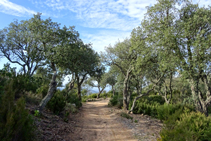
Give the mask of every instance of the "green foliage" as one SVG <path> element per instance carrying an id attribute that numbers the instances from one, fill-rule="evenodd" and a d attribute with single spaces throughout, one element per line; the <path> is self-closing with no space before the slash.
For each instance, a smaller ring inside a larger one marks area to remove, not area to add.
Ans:
<path id="1" fill-rule="evenodd" d="M 77 93 L 73 93 L 69 92 L 66 98 L 67 103 L 75 104 L 77 108 L 81 107 L 82 105 L 81 101 L 78 97 Z"/>
<path id="2" fill-rule="evenodd" d="M 34 112 L 34 116 L 39 117 L 40 115 L 40 114 L 39 110 L 35 110 Z"/>
<path id="3" fill-rule="evenodd" d="M 108 92 L 109 93 L 104 92 L 100 94 L 100 98 L 111 98 L 113 94 L 114 93 Z"/>
<path id="4" fill-rule="evenodd" d="M 25 100 L 27 104 L 36 105 L 40 105 L 38 104 L 42 101 L 41 100 L 38 96 L 37 98 L 37 95 L 31 92 L 26 92 L 24 96 Z"/>
<path id="5" fill-rule="evenodd" d="M 108 105 L 113 106 L 117 106 L 118 108 L 122 108 L 123 104 L 123 96 L 121 95 L 115 95 L 115 96 L 111 98 Z"/>
<path id="6" fill-rule="evenodd" d="M 121 112 L 120 115 L 121 116 L 125 118 L 133 120 L 133 117 L 132 117 L 128 114 L 124 112 Z"/>
<path id="7" fill-rule="evenodd" d="M 78 111 L 75 105 L 71 104 L 72 103 L 67 103 L 65 107 L 65 112 L 68 113 L 66 112 L 71 113 L 77 113 Z"/>
<path id="8" fill-rule="evenodd" d="M 48 108 L 53 112 L 56 114 L 58 114 L 63 111 L 66 104 L 65 98 L 61 92 L 62 91 L 57 91 L 52 98 L 47 104 L 47 108 Z"/>
<path id="9" fill-rule="evenodd" d="M 41 94 L 43 99 L 47 94 L 49 86 L 46 84 L 47 85 L 43 85 L 36 90 L 36 93 Z"/>
<path id="10" fill-rule="evenodd" d="M 14 100 L 15 98 L 15 90 L 14 92 L 12 81 L 11 81 L 9 85 L 6 86 L 5 93 L 4 93 L 0 102 L 0 130 L 0 137 L 2 141 L 14 140 L 21 141 L 29 141 L 33 139 L 34 135 L 34 131 L 35 129 L 33 125 L 33 120 L 31 116 L 25 108 L 25 101 L 23 97 L 17 100 L 16 104 Z"/>
<path id="11" fill-rule="evenodd" d="M 88 100 L 88 96 L 83 96 L 82 98 L 82 102 L 86 102 Z"/>
<path id="12" fill-rule="evenodd" d="M 162 105 L 157 108 L 158 118 L 158 119 L 163 120 L 168 120 L 171 116 L 172 115 L 176 113 L 177 111 L 177 114 L 181 114 L 185 112 L 187 112 L 194 111 L 194 107 L 193 107 L 189 105 L 184 105 L 178 104 L 174 105 L 170 104 L 169 105 L 165 104 L 163 105 Z"/>
<path id="13" fill-rule="evenodd" d="M 97 94 L 95 93 L 91 94 L 87 97 L 90 98 L 97 98 Z"/>
<path id="14" fill-rule="evenodd" d="M 158 113 L 157 112 L 158 107 L 166 102 L 165 101 L 162 97 L 163 96 L 156 95 L 152 95 L 150 96 L 142 97 L 141 99 L 137 100 L 134 108 L 133 113 L 136 113 L 149 115 L 155 117 L 157 117 Z M 132 105 L 132 101 L 130 104 L 130 108 Z"/>
<path id="15" fill-rule="evenodd" d="M 206 117 L 204 114 L 193 112 L 188 112 L 178 116 L 177 114 L 178 119 L 175 120 L 175 118 L 172 119 L 175 115 L 173 115 L 164 123 L 166 124 L 160 133 L 162 141 L 170 141 L 168 140 L 175 141 L 206 141 L 210 140 L 211 136 L 211 119 L 210 117 Z"/>

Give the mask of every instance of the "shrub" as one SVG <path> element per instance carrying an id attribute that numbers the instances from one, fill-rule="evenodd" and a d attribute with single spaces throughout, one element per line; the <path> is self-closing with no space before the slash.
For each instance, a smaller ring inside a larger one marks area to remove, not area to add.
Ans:
<path id="1" fill-rule="evenodd" d="M 158 118 L 158 119 L 163 120 L 169 120 L 167 119 L 177 111 L 180 111 L 180 114 L 192 111 L 194 111 L 194 107 L 192 107 L 188 105 L 184 105 L 178 104 L 174 105 L 170 104 L 169 105 L 165 104 L 163 105 L 162 105 L 157 108 Z"/>
<path id="2" fill-rule="evenodd" d="M 81 107 L 82 105 L 82 104 L 78 97 L 77 93 L 70 93 L 72 92 L 68 93 L 66 100 L 66 102 L 73 104 L 75 104 L 77 108 Z"/>
<path id="3" fill-rule="evenodd" d="M 126 113 L 125 112 L 121 112 L 120 116 L 124 117 L 125 118 L 133 120 L 133 117 L 132 117 Z"/>
<path id="4" fill-rule="evenodd" d="M 16 90 L 16 94 L 15 95 L 18 99 L 24 91 L 30 91 L 34 93 L 36 92 L 36 91 L 39 87 L 39 86 L 36 81 L 37 80 L 32 77 L 27 76 L 20 74 L 17 75 L 17 76 L 13 78 L 13 86 Z"/>
<path id="5" fill-rule="evenodd" d="M 97 94 L 96 93 L 94 93 L 90 95 L 89 94 L 88 98 L 97 98 Z"/>
<path id="6" fill-rule="evenodd" d="M 210 117 L 206 117 L 204 114 L 193 112 L 189 113 L 185 113 L 179 116 L 179 118 L 175 121 L 171 119 L 171 118 L 175 116 L 173 114 L 171 117 L 167 122 L 164 123 L 166 124 L 160 133 L 162 141 L 170 141 L 168 140 L 175 141 L 197 141 L 201 140 L 202 141 L 206 141 L 210 140 L 211 136 L 211 119 Z M 172 120 L 172 122 L 169 122 L 169 120 Z"/>
<path id="7" fill-rule="evenodd" d="M 36 90 L 36 93 L 43 95 L 42 96 L 43 99 L 47 94 L 49 86 L 48 85 L 44 85 L 40 87 Z"/>
<path id="8" fill-rule="evenodd" d="M 153 95 L 149 96 L 143 97 L 136 101 L 135 106 L 133 112 L 133 113 L 138 114 L 145 114 L 150 116 L 157 117 L 157 108 L 161 105 L 165 103 L 165 101 L 161 96 L 157 95 Z M 131 100 L 129 107 L 130 108 L 131 108 L 133 100 L 132 102 Z"/>
<path id="9" fill-rule="evenodd" d="M 17 100 L 16 104 L 14 100 L 15 98 L 15 91 L 12 86 L 13 86 L 13 81 L 11 81 L 9 85 L 6 86 L 5 93 L 4 93 L 0 102 L 0 110 L 1 108 L 0 115 L 0 136 L 1 140 L 5 141 L 9 140 L 24 141 L 29 141 L 33 139 L 34 135 L 34 131 L 35 129 L 33 125 L 33 120 L 31 116 L 25 108 L 25 101 L 23 97 Z"/>
<path id="10" fill-rule="evenodd" d="M 117 105 L 118 101 L 118 95 L 116 95 L 110 99 L 109 104 L 110 106 L 114 106 Z"/>
<path id="11" fill-rule="evenodd" d="M 82 98 L 82 102 L 86 102 L 88 100 L 88 96 L 83 96 Z"/>
<path id="12" fill-rule="evenodd" d="M 56 114 L 58 114 L 63 111 L 66 104 L 65 98 L 61 92 L 62 91 L 57 91 L 52 98 L 47 104 L 47 108 L 48 108 L 53 112 Z"/>
<path id="13" fill-rule="evenodd" d="M 110 100 L 108 105 L 111 106 L 117 106 L 118 108 L 122 108 L 123 104 L 123 100 L 122 95 L 116 95 L 114 96 L 110 99 Z"/>

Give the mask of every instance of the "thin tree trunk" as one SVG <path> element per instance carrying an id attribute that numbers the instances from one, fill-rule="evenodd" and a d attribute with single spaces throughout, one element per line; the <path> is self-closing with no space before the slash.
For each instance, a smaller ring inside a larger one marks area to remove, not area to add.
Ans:
<path id="1" fill-rule="evenodd" d="M 150 95 L 148 94 L 153 90 L 154 90 L 155 87 L 159 82 L 163 76 L 163 74 L 158 80 L 155 84 L 154 82 L 154 87 L 153 85 L 152 89 L 148 90 L 147 93 L 142 94 L 138 94 L 140 95 L 138 96 L 134 99 L 131 109 L 127 112 L 130 113 L 133 111 L 133 110 L 135 106 L 135 102 L 140 98 L 144 96 Z"/>
<path id="2" fill-rule="evenodd" d="M 206 114 L 204 115 L 208 116 L 208 111 L 207 106 L 208 108 L 208 103 L 205 101 L 207 101 L 209 97 L 206 98 L 206 100 L 203 100 L 202 95 L 198 87 L 198 82 L 197 82 L 192 79 L 191 82 L 191 89 L 194 102 L 195 106 L 196 106 L 196 110 L 200 112 Z"/>
<path id="3" fill-rule="evenodd" d="M 76 80 L 77 78 L 77 82 L 78 88 L 77 86 L 78 90 L 78 98 L 81 102 L 81 88 L 79 80 L 80 82 L 79 77 L 77 74 L 76 78 L 77 76 Z"/>
<path id="4" fill-rule="evenodd" d="M 54 73 L 52 77 L 52 80 L 51 80 L 47 95 L 44 97 L 39 105 L 39 110 L 42 111 L 48 102 L 53 96 L 54 93 L 56 89 L 57 83 L 56 81 L 57 73 L 55 65 L 52 63 L 52 66 Z"/>
<path id="5" fill-rule="evenodd" d="M 112 86 L 113 96 L 113 98 L 115 94 L 115 90 L 113 84 Z"/>
<path id="6" fill-rule="evenodd" d="M 134 99 L 131 109 L 127 112 L 129 113 L 133 113 L 132 112 L 135 106 L 135 102 L 140 98 L 144 96 L 150 95 L 149 94 L 154 88 L 154 87 L 151 89 L 147 91 L 149 92 L 142 94 L 141 94 Z"/>
<path id="7" fill-rule="evenodd" d="M 128 97 L 128 86 L 129 76 L 131 72 L 131 70 L 128 70 L 126 75 L 125 78 L 123 86 L 124 86 L 123 91 L 123 110 L 126 110 L 124 111 L 128 110 L 128 101 L 127 103 L 128 99 L 127 101 Z"/>
<path id="8" fill-rule="evenodd" d="M 87 73 L 85 74 L 84 74 L 81 80 L 81 82 L 79 77 L 77 73 L 76 75 L 77 82 L 78 88 L 78 97 L 81 102 L 81 86 L 85 79 L 87 74 L 89 74 Z"/>
<path id="9" fill-rule="evenodd" d="M 97 100 L 99 98 L 101 93 L 102 93 L 105 88 L 104 86 L 100 91 L 100 88 L 98 88 L 99 90 L 99 92 L 97 96 Z"/>

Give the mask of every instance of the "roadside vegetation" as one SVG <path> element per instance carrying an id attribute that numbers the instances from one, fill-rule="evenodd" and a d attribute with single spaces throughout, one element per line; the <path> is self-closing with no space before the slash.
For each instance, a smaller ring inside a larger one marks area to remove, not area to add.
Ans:
<path id="1" fill-rule="evenodd" d="M 131 32 L 131 36 L 123 41 L 119 41 L 114 45 L 105 47 L 105 52 L 98 53 L 93 50 L 91 44 L 86 44 L 81 40 L 79 35 L 74 26 L 64 27 L 50 19 L 42 19 L 40 13 L 38 13 L 28 20 L 20 21 L 15 21 L 0 31 L 0 55 L 8 59 L 9 63 L 5 64 L 0 71 L 0 138 L 3 140 L 32 140 L 37 130 L 34 121 L 35 117 L 42 118 L 43 112 L 47 109 L 53 113 L 63 118 L 64 122 L 68 122 L 68 117 L 70 113 L 76 113 L 82 105 L 82 102 L 92 101 L 100 98 L 105 99 L 110 97 L 109 106 L 115 106 L 124 110 L 121 116 L 131 119 L 129 113 L 138 114 L 144 114 L 161 120 L 164 124 L 163 128 L 160 133 L 161 138 L 157 139 L 164 141 L 185 141 L 201 140 L 205 141 L 211 139 L 211 73 L 211 7 L 205 8 L 186 0 L 159 0 L 155 5 L 147 7 L 147 12 L 139 27 L 137 27 Z M 62 83 L 66 75 L 70 76 L 69 83 L 61 89 Z M 98 88 L 98 93 L 90 94 L 88 88 Z M 33 105 L 37 108 L 30 112 L 26 107 L 31 107 L 28 105 Z M 18 64 L 21 69 L 12 68 L 9 64 Z M 107 86 L 112 87 L 109 92 L 104 91 Z"/>

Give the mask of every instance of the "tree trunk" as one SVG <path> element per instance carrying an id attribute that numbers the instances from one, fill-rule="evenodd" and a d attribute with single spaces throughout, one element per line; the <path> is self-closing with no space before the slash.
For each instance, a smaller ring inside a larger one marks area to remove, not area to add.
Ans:
<path id="1" fill-rule="evenodd" d="M 81 102 L 81 88 L 82 87 L 78 86 L 78 97 Z"/>
<path id="2" fill-rule="evenodd" d="M 104 86 L 100 91 L 100 88 L 98 88 L 99 90 L 99 92 L 97 96 L 97 100 L 99 98 L 101 93 L 102 93 L 105 88 Z"/>
<path id="3" fill-rule="evenodd" d="M 53 69 L 54 73 L 52 77 L 52 80 L 51 80 L 47 95 L 44 97 L 39 105 L 39 110 L 42 111 L 43 109 L 51 98 L 52 98 L 55 91 L 56 90 L 57 82 L 56 81 L 57 73 L 54 63 L 53 65 Z"/>
<path id="4" fill-rule="evenodd" d="M 79 76 L 78 75 L 76 76 L 77 82 L 78 88 L 77 86 L 78 90 L 78 98 L 81 102 L 81 88 Z"/>
<path id="5" fill-rule="evenodd" d="M 140 98 L 144 96 L 150 95 L 149 94 L 154 88 L 153 86 L 153 88 L 147 91 L 147 93 L 141 94 L 134 99 L 131 109 L 127 112 L 130 113 L 133 111 L 133 110 L 135 106 L 135 102 Z"/>
<path id="6" fill-rule="evenodd" d="M 210 102 L 209 99 L 211 97 L 207 97 L 206 100 L 203 100 L 201 93 L 199 90 L 198 86 L 198 82 L 197 82 L 192 79 L 191 82 L 191 90 L 195 106 L 197 111 L 198 111 L 205 114 L 207 117 L 208 115 L 208 110 L 207 108 Z"/>
<path id="7" fill-rule="evenodd" d="M 128 110 L 128 104 L 127 100 L 128 96 L 128 85 L 129 73 L 127 73 L 127 74 L 124 81 L 123 95 L 123 110 L 126 110 L 124 111 Z"/>
<path id="8" fill-rule="evenodd" d="M 77 80 L 78 90 L 78 97 L 81 102 L 81 86 L 85 79 L 87 74 L 89 73 L 85 73 L 82 78 L 80 82 L 80 79 L 78 74 L 75 75 Z"/>
<path id="9" fill-rule="evenodd" d="M 113 84 L 112 86 L 113 96 L 113 98 L 115 94 L 115 90 Z"/>

